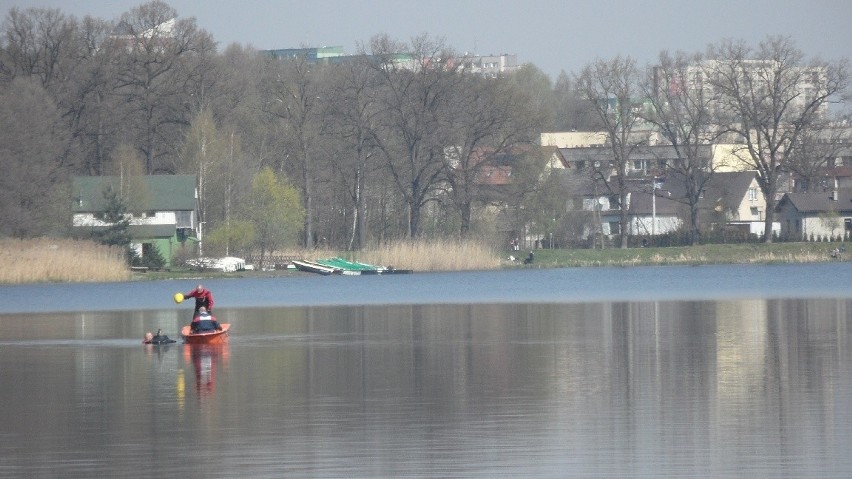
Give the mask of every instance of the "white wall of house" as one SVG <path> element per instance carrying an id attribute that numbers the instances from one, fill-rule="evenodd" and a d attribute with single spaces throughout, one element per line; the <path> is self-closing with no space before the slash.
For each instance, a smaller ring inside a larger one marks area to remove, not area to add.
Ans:
<path id="1" fill-rule="evenodd" d="M 765 198 L 756 179 L 753 179 L 747 191 L 745 196 L 734 211 L 729 219 L 733 221 L 754 222 L 762 223 L 765 218 L 766 204 Z"/>
<path id="2" fill-rule="evenodd" d="M 540 142 L 541 146 L 554 146 L 560 148 L 577 148 L 595 146 L 601 146 L 605 144 L 607 136 L 605 132 L 595 131 L 574 131 L 570 132 L 545 132 L 540 134 Z"/>
<path id="3" fill-rule="evenodd" d="M 587 211 L 598 211 L 600 223 L 600 227 L 594 231 L 584 231 L 584 237 L 588 238 L 589 234 L 596 234 L 601 233 L 606 236 L 610 236 L 618 233 L 615 226 L 619 221 L 620 210 L 616 208 L 611 208 L 610 198 L 606 196 L 602 196 L 594 198 L 583 198 L 582 210 Z"/>
<path id="4" fill-rule="evenodd" d="M 649 235 L 653 234 L 658 235 L 670 233 L 678 230 L 681 226 L 682 222 L 679 218 L 672 216 L 659 216 L 648 215 L 644 216 L 631 216 L 628 227 L 631 235 Z"/>
<path id="5" fill-rule="evenodd" d="M 159 211 L 152 214 L 145 214 L 140 217 L 134 217 L 131 224 L 144 225 L 176 224 L 177 219 L 176 217 L 176 213 L 172 211 Z"/>
<path id="6" fill-rule="evenodd" d="M 152 214 L 145 214 L 142 216 L 134 216 L 131 220 L 131 225 L 172 225 L 176 224 L 176 213 L 172 211 L 165 211 Z M 108 226 L 110 223 L 105 222 L 95 217 L 94 213 L 77 213 L 73 215 L 73 226 Z"/>
<path id="7" fill-rule="evenodd" d="M 712 164 L 715 171 L 723 172 L 752 171 L 754 167 L 743 144 L 714 144 L 712 147 Z"/>
<path id="8" fill-rule="evenodd" d="M 749 227 L 750 233 L 760 236 L 762 236 L 765 230 L 765 224 L 762 220 L 758 222 L 749 222 Z M 780 222 L 773 222 L 772 227 L 772 231 L 777 234 L 780 234 Z M 737 224 L 734 221 L 733 224 Z"/>

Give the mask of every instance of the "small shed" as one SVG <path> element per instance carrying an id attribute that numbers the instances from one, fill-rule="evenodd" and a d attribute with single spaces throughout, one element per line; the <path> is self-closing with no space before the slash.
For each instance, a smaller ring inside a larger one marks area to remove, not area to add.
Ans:
<path id="1" fill-rule="evenodd" d="M 782 237 L 807 241 L 825 239 L 829 240 L 848 237 L 852 231 L 852 188 L 834 188 L 825 191 L 813 192 L 787 193 L 781 198 L 776 208 L 777 215 L 781 225 L 781 233 Z"/>

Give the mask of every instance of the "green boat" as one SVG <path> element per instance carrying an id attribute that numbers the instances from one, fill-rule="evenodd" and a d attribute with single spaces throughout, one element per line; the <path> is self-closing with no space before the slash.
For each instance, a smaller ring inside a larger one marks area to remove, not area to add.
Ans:
<path id="1" fill-rule="evenodd" d="M 349 275 L 391 274 L 406 273 L 410 273 L 412 270 L 398 270 L 392 267 L 385 267 L 352 261 L 347 260 L 339 257 L 316 260 L 315 263 L 331 269 L 340 274 Z"/>

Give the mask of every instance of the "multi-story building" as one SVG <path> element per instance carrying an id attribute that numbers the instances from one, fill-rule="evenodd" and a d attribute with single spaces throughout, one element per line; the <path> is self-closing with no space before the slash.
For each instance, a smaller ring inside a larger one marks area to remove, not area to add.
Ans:
<path id="1" fill-rule="evenodd" d="M 465 53 L 463 57 L 462 69 L 465 71 L 492 78 L 515 72 L 519 67 L 517 59 L 517 55 L 504 53 L 499 55 L 477 55 Z"/>
<path id="2" fill-rule="evenodd" d="M 346 57 L 342 46 L 327 46 L 325 47 L 289 48 L 283 49 L 263 50 L 264 53 L 276 58 L 303 58 L 312 63 L 334 62 Z"/>
<path id="3" fill-rule="evenodd" d="M 723 77 L 729 74 L 737 75 L 737 80 L 745 89 L 768 92 L 767 99 L 771 98 L 773 89 L 777 88 L 776 81 L 780 79 L 784 87 L 794 85 L 788 92 L 776 92 L 786 100 L 789 96 L 788 111 L 800 111 L 814 100 L 824 87 L 826 80 L 826 70 L 822 67 L 796 67 L 779 69 L 778 62 L 766 60 L 747 60 L 735 65 L 726 64 L 719 60 L 708 60 L 698 64 L 687 67 L 681 76 L 666 75 L 662 66 L 653 67 L 654 83 L 657 89 L 668 89 L 667 95 L 672 96 L 688 93 L 696 97 L 699 92 L 706 99 L 715 99 L 719 93 L 716 86 L 723 82 L 731 81 Z M 710 101 L 709 106 L 722 111 L 725 103 Z M 818 113 L 824 116 L 827 112 L 828 102 L 823 102 Z"/>

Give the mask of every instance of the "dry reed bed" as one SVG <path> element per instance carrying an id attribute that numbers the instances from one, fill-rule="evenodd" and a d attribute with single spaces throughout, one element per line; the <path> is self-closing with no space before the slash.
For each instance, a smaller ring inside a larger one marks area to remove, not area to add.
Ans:
<path id="1" fill-rule="evenodd" d="M 392 266 L 398 269 L 410 269 L 416 271 L 452 271 L 494 269 L 499 267 L 501 263 L 500 258 L 494 250 L 476 241 L 424 241 L 392 243 L 378 248 L 360 252 L 358 260 L 366 263 L 385 266 Z"/>
<path id="2" fill-rule="evenodd" d="M 5 284 L 16 284 L 40 282 L 76 282 L 121 281 L 130 279 L 130 272 L 125 259 L 124 253 L 121 249 L 108 247 L 87 241 L 42 238 L 31 240 L 0 239 L 0 281 Z"/>
<path id="3" fill-rule="evenodd" d="M 275 251 L 276 255 L 302 258 L 310 260 L 324 259 L 343 255 L 346 259 L 386 267 L 391 266 L 397 269 L 413 270 L 418 272 L 431 271 L 452 271 L 494 269 L 501 267 L 501 261 L 497 252 L 480 242 L 472 241 L 432 240 L 428 241 L 409 241 L 393 243 L 360 251 L 343 254 L 339 251 L 325 250 L 297 250 Z"/>

